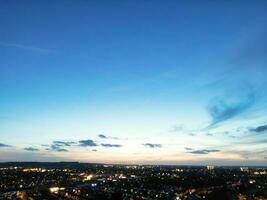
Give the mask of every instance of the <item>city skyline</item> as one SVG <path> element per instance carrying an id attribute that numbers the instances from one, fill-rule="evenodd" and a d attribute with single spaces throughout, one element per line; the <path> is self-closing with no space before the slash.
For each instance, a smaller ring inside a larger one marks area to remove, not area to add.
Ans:
<path id="1" fill-rule="evenodd" d="M 0 162 L 17 161 L 68 161 L 134 164 L 220 165 L 267 165 L 267 92 L 267 76 L 266 1 L 223 1 L 219 2 L 205 1 L 191 1 L 63 1 L 54 2 L 50 1 L 0 1 L 0 24 L 1 28 L 0 43 Z"/>

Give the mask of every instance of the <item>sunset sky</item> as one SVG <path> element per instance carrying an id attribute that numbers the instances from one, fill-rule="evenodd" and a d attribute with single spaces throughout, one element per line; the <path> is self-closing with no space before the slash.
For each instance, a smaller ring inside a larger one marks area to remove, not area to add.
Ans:
<path id="1" fill-rule="evenodd" d="M 266 0 L 200 1 L 195 0 L 183 1 L 138 0 L 104 1 L 67 0 L 63 1 L 15 1 L 0 1 L 0 162 L 11 161 L 69 161 L 136 164 L 241 165 L 267 165 L 267 4 Z"/>

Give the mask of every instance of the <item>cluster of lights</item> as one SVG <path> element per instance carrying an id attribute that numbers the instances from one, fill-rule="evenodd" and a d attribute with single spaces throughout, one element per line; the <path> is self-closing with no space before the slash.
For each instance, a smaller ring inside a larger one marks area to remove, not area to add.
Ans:
<path id="1" fill-rule="evenodd" d="M 207 167 L 208 170 L 214 170 L 215 166 L 209 165 Z"/>
<path id="2" fill-rule="evenodd" d="M 125 175 L 121 174 L 119 175 L 119 179 L 126 179 L 127 177 Z"/>
<path id="3" fill-rule="evenodd" d="M 46 169 L 38 168 L 25 168 L 21 171 L 28 173 L 26 172 L 43 172 L 41 173 L 46 172 Z"/>
<path id="4" fill-rule="evenodd" d="M 57 194 L 60 190 L 64 190 L 66 188 L 54 187 L 50 187 L 49 190 L 52 194 L 53 193 Z"/>
<path id="5" fill-rule="evenodd" d="M 262 171 L 260 172 L 254 172 L 255 175 L 263 175 L 267 174 L 267 172 L 266 171 Z"/>
<path id="6" fill-rule="evenodd" d="M 87 175 L 86 175 L 84 179 L 84 181 L 88 181 L 92 179 L 93 177 L 93 175 L 91 174 Z"/>

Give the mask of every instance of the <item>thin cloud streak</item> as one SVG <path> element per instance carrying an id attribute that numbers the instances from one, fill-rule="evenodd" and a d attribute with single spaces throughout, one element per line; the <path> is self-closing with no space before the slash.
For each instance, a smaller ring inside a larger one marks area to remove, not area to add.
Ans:
<path id="1" fill-rule="evenodd" d="M 53 141 L 54 144 L 58 146 L 70 146 L 76 144 L 76 142 L 60 141 Z"/>
<path id="2" fill-rule="evenodd" d="M 19 44 L 13 43 L 2 43 L 1 41 L 0 45 L 4 47 L 8 47 L 13 48 L 24 50 L 36 52 L 48 54 L 46 53 L 53 53 L 56 51 L 49 49 L 43 48 L 32 46 Z"/>
<path id="3" fill-rule="evenodd" d="M 196 150 L 190 151 L 187 153 L 196 154 L 206 154 L 220 152 L 220 150 L 214 149 L 210 150 L 204 149 L 200 149 L 202 150 Z"/>
<path id="4" fill-rule="evenodd" d="M 110 148 L 114 147 L 118 148 L 123 146 L 119 144 L 101 144 L 101 146 Z"/>
<path id="5" fill-rule="evenodd" d="M 143 146 L 151 148 L 160 148 L 163 146 L 160 144 L 154 144 L 150 143 L 146 143 L 144 144 L 143 145 Z"/>

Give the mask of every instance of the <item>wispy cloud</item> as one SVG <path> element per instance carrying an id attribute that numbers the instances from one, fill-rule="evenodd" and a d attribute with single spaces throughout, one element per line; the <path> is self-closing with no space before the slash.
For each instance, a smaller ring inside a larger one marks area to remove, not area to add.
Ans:
<path id="1" fill-rule="evenodd" d="M 233 118 L 239 115 L 250 108 L 255 102 L 255 95 L 254 91 L 248 89 L 248 88 L 246 89 L 250 91 L 245 91 L 245 95 L 243 90 L 238 93 L 240 94 L 234 94 L 223 96 L 217 97 L 213 99 L 210 102 L 207 108 L 207 112 L 208 112 L 212 119 L 212 123 L 208 126 L 211 127 L 225 121 Z M 242 89 L 244 88 L 239 88 Z"/>
<path id="2" fill-rule="evenodd" d="M 259 144 L 265 144 L 266 143 L 267 145 L 267 139 L 257 139 L 259 140 L 255 140 L 243 141 L 239 141 L 234 143 L 237 144 L 254 144 L 252 145 Z"/>
<path id="3" fill-rule="evenodd" d="M 196 136 L 196 134 L 191 132 L 192 133 L 188 133 L 189 136 Z"/>
<path id="4" fill-rule="evenodd" d="M 93 140 L 87 139 L 89 140 L 80 140 L 79 142 L 79 146 L 84 147 L 93 147 L 98 146 Z"/>
<path id="5" fill-rule="evenodd" d="M 47 54 L 48 53 L 52 53 L 56 51 L 53 50 L 44 48 L 33 46 L 26 45 L 15 43 L 6 43 L 0 42 L 0 45 L 5 47 L 14 48 L 25 50 L 36 52 L 43 53 Z"/>
<path id="6" fill-rule="evenodd" d="M 7 144 L 0 143 L 0 147 L 11 147 L 11 145 L 7 145 Z"/>
<path id="7" fill-rule="evenodd" d="M 190 136 L 196 136 L 196 133 L 194 133 L 200 131 L 198 130 L 189 129 L 183 125 L 174 125 L 176 126 L 172 126 L 169 131 L 170 132 L 185 134 L 189 135 Z"/>
<path id="8" fill-rule="evenodd" d="M 180 132 L 184 130 L 184 126 L 182 125 L 176 125 L 172 127 L 171 126 L 170 132 Z"/>
<path id="9" fill-rule="evenodd" d="M 29 151 L 39 151 L 39 149 L 31 147 L 26 147 L 28 148 L 24 148 L 24 150 Z"/>
<path id="10" fill-rule="evenodd" d="M 160 144 L 154 144 L 150 143 L 146 143 L 144 144 L 143 145 L 143 146 L 151 148 L 160 148 L 163 146 Z"/>
<path id="11" fill-rule="evenodd" d="M 255 30 L 246 36 L 243 40 L 241 44 L 242 44 L 236 51 L 232 60 L 232 62 L 236 63 L 237 64 L 243 64 L 243 66 L 255 67 L 255 63 L 259 61 L 266 60 L 267 54 L 267 41 L 266 36 L 267 32 L 266 29 L 261 29 L 266 26 L 263 23 L 260 29 L 258 27 L 254 27 L 250 30 Z"/>
<path id="12" fill-rule="evenodd" d="M 107 148 L 112 147 L 118 147 L 116 148 L 121 147 L 123 146 L 119 144 L 101 144 L 101 146 L 105 147 L 109 147 Z"/>
<path id="13" fill-rule="evenodd" d="M 252 151 L 250 150 L 242 150 L 234 149 L 236 150 L 232 150 L 225 152 L 227 153 L 231 153 L 236 154 L 244 158 L 245 159 L 249 159 L 251 157 L 256 157 L 260 158 L 259 157 L 263 158 L 266 155 L 267 151 L 265 150 L 261 150 L 263 149 L 259 150 Z"/>
<path id="14" fill-rule="evenodd" d="M 54 141 L 52 142 L 58 146 L 70 146 L 76 144 L 76 142 L 68 141 Z"/>

